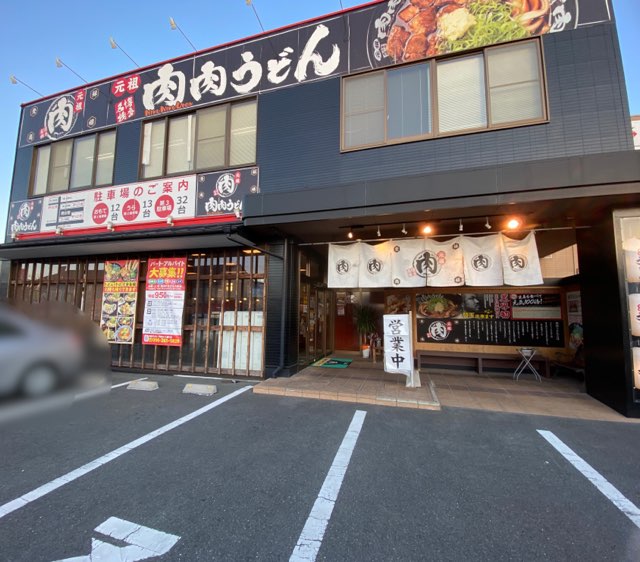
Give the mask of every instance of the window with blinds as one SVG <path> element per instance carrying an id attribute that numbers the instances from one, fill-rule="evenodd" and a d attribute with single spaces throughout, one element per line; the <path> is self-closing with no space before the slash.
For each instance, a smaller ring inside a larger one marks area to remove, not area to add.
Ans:
<path id="1" fill-rule="evenodd" d="M 34 152 L 34 162 L 32 167 L 31 188 L 31 195 L 36 196 L 76 189 L 107 185 L 112 182 L 115 156 L 115 144 L 116 134 L 115 129 L 95 134 L 82 136 L 72 139 L 68 139 L 37 147 Z"/>
<path id="2" fill-rule="evenodd" d="M 220 169 L 255 164 L 256 158 L 257 104 L 256 99 L 206 108 L 187 115 L 174 116 L 145 123 L 143 131 L 143 144 L 141 166 L 141 176 L 146 179 L 187 172 Z"/>
<path id="3" fill-rule="evenodd" d="M 546 120 L 544 85 L 539 40 L 529 40 L 512 44 L 486 48 L 475 53 L 439 60 L 433 60 L 346 78 L 343 82 L 342 109 L 342 150 L 349 150 L 506 127 L 538 123 Z"/>

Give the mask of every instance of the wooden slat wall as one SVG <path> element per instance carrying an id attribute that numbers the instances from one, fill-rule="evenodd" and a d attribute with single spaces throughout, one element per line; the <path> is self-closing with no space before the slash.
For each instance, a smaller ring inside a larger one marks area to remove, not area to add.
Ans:
<path id="1" fill-rule="evenodd" d="M 264 360 L 265 321 L 255 326 L 254 312 L 263 312 L 266 295 L 267 259 L 264 254 L 239 248 L 226 250 L 202 250 L 188 254 L 187 284 L 183 322 L 183 345 L 181 349 L 162 346 L 142 346 L 141 339 L 145 295 L 144 290 L 148 259 L 158 257 L 181 257 L 170 254 L 138 255 L 117 256 L 117 259 L 141 259 L 136 326 L 136 343 L 132 345 L 112 345 L 112 364 L 120 368 L 256 377 L 263 376 Z M 96 324 L 100 322 L 105 259 L 96 257 L 82 258 L 18 261 L 12 263 L 8 296 L 16 300 L 37 303 L 47 301 L 63 301 L 74 305 L 84 311 Z M 252 333 L 259 333 L 262 341 L 262 355 L 257 366 L 251 364 Z M 222 351 L 225 337 L 227 346 L 232 352 L 228 365 L 222 368 Z M 248 311 L 249 321 L 247 326 L 237 326 L 238 311 Z M 224 325 L 224 312 L 233 312 L 234 322 Z M 245 349 L 239 349 L 243 333 L 248 337 Z"/>

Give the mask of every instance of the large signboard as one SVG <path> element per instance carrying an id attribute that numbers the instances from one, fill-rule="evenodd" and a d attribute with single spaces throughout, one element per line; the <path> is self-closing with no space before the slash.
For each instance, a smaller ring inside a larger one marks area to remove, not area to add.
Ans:
<path id="1" fill-rule="evenodd" d="M 197 182 L 197 216 L 215 216 L 232 215 L 241 216 L 242 210 L 242 200 L 245 195 L 257 193 L 259 191 L 258 184 L 258 168 L 254 167 L 215 173 L 199 174 Z"/>
<path id="2" fill-rule="evenodd" d="M 61 227 L 65 231 L 72 229 L 84 229 L 100 227 L 112 227 L 150 222 L 166 221 L 170 216 L 176 219 L 195 217 L 195 175 L 172 178 L 77 192 L 67 192 L 57 195 L 44 197 L 41 232 L 54 232 Z"/>
<path id="3" fill-rule="evenodd" d="M 33 199 L 31 200 L 24 200 L 12 202 L 9 209 L 9 215 L 7 223 L 7 236 L 14 237 L 23 234 L 40 233 L 42 210 L 42 199 Z"/>
<path id="4" fill-rule="evenodd" d="M 172 112 L 352 72 L 391 65 L 522 38 L 576 28 L 612 19 L 609 0 L 459 0 L 453 2 L 438 0 L 388 0 L 355 11 L 202 54 L 167 63 L 25 107 L 20 132 L 20 146 L 59 139 L 67 136 L 144 118 L 165 115 Z"/>
<path id="5" fill-rule="evenodd" d="M 520 346 L 564 347 L 564 331 L 561 312 L 561 298 L 559 294 L 521 294 L 503 293 L 495 294 L 469 293 L 461 294 L 444 293 L 416 295 L 417 327 L 418 342 L 431 343 L 496 345 Z"/>
<path id="6" fill-rule="evenodd" d="M 133 344 L 134 342 L 139 266 L 139 260 L 114 260 L 105 262 L 101 318 L 101 327 L 106 336 L 109 343 L 124 344 Z"/>
<path id="7" fill-rule="evenodd" d="M 182 327 L 185 293 L 185 284 L 187 264 L 187 257 L 182 258 L 169 258 L 149 259 L 146 280 L 146 297 L 142 337 L 142 343 L 146 345 L 182 346 Z"/>
<path id="8" fill-rule="evenodd" d="M 259 175 L 257 167 L 188 175 L 81 191 L 66 192 L 41 198 L 11 203 L 7 232 L 8 236 L 60 233 L 73 236 L 74 231 L 101 230 L 116 230 L 120 227 L 141 226 L 166 222 L 170 223 L 205 217 L 238 221 L 242 215 L 242 201 L 245 195 L 259 192 Z"/>

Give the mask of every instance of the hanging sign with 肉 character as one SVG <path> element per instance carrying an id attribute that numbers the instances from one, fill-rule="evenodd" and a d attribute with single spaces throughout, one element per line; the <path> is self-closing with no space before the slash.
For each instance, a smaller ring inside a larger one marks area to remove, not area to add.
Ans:
<path id="1" fill-rule="evenodd" d="M 101 320 L 101 327 L 106 336 L 109 343 L 124 344 L 133 344 L 134 340 L 139 268 L 139 260 L 117 260 L 105 262 Z"/>
<path id="2" fill-rule="evenodd" d="M 161 258 L 149 260 L 146 281 L 146 297 L 143 327 L 143 344 L 181 347 L 182 343 L 182 323 L 184 307 L 187 257 L 180 258 Z"/>

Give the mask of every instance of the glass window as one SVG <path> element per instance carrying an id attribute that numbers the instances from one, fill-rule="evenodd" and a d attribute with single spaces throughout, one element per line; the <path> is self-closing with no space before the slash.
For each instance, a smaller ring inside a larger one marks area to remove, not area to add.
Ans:
<path id="1" fill-rule="evenodd" d="M 167 174 L 178 173 L 188 171 L 194 168 L 193 148 L 194 132 L 193 114 L 169 119 L 169 128 L 167 158 Z"/>
<path id="2" fill-rule="evenodd" d="M 437 83 L 439 131 L 444 132 L 463 131 L 469 129 L 475 129 L 487 126 L 484 71 L 484 56 L 480 54 L 459 59 L 452 59 L 437 63 Z"/>
<path id="3" fill-rule="evenodd" d="M 225 162 L 225 146 L 227 106 L 218 106 L 206 109 L 198 111 L 197 157 L 196 164 L 198 169 L 223 167 Z"/>
<path id="4" fill-rule="evenodd" d="M 344 144 L 345 148 L 383 143 L 385 130 L 384 115 L 384 72 L 378 72 L 348 79 L 344 81 Z"/>
<path id="5" fill-rule="evenodd" d="M 506 45 L 489 47 L 480 52 L 439 61 L 429 61 L 347 78 L 343 82 L 342 119 L 342 149 L 380 145 L 405 139 L 414 140 L 428 137 L 476 131 L 496 127 L 512 126 L 519 123 L 538 122 L 546 118 L 540 48 L 538 39 Z"/>
<path id="6" fill-rule="evenodd" d="M 420 64 L 401 68 L 396 70 L 389 71 L 387 75 L 387 139 L 421 136 L 429 133 L 431 129 L 431 124 L 429 106 L 430 101 L 429 90 L 429 64 Z"/>
<path id="7" fill-rule="evenodd" d="M 93 135 L 88 137 L 84 137 L 76 139 L 73 154 L 73 162 L 72 167 L 70 188 L 76 188 L 90 186 L 92 182 L 94 160 L 95 136 Z"/>
<path id="8" fill-rule="evenodd" d="M 115 149 L 116 131 L 108 131 L 99 135 L 96 169 L 95 185 L 104 185 L 111 184 L 113 180 L 113 174 L 115 155 Z"/>
<path id="9" fill-rule="evenodd" d="M 235 166 L 253 163 L 256 159 L 256 134 L 257 104 L 254 100 L 249 102 L 236 104 L 231 107 L 230 153 L 230 157 L 229 166 Z"/>
<path id="10" fill-rule="evenodd" d="M 487 63 L 488 81 L 492 124 L 500 124 L 519 121 L 542 119 L 543 115 L 540 69 L 537 44 L 532 41 L 504 47 L 494 48 L 487 50 Z"/>
<path id="11" fill-rule="evenodd" d="M 144 178 L 161 176 L 163 173 L 164 159 L 165 121 L 154 121 L 156 122 L 145 123 L 144 127 L 143 136 L 142 174 Z"/>
<path id="12" fill-rule="evenodd" d="M 32 194 L 35 195 L 42 195 L 46 194 L 49 169 L 51 146 L 47 145 L 42 147 L 36 148 L 36 161 Z"/>
<path id="13" fill-rule="evenodd" d="M 73 143 L 72 139 L 67 141 L 57 142 L 52 144 L 51 159 L 51 165 L 49 177 L 48 188 L 48 192 L 56 192 L 68 189 L 69 185 L 69 181 L 72 149 Z"/>

